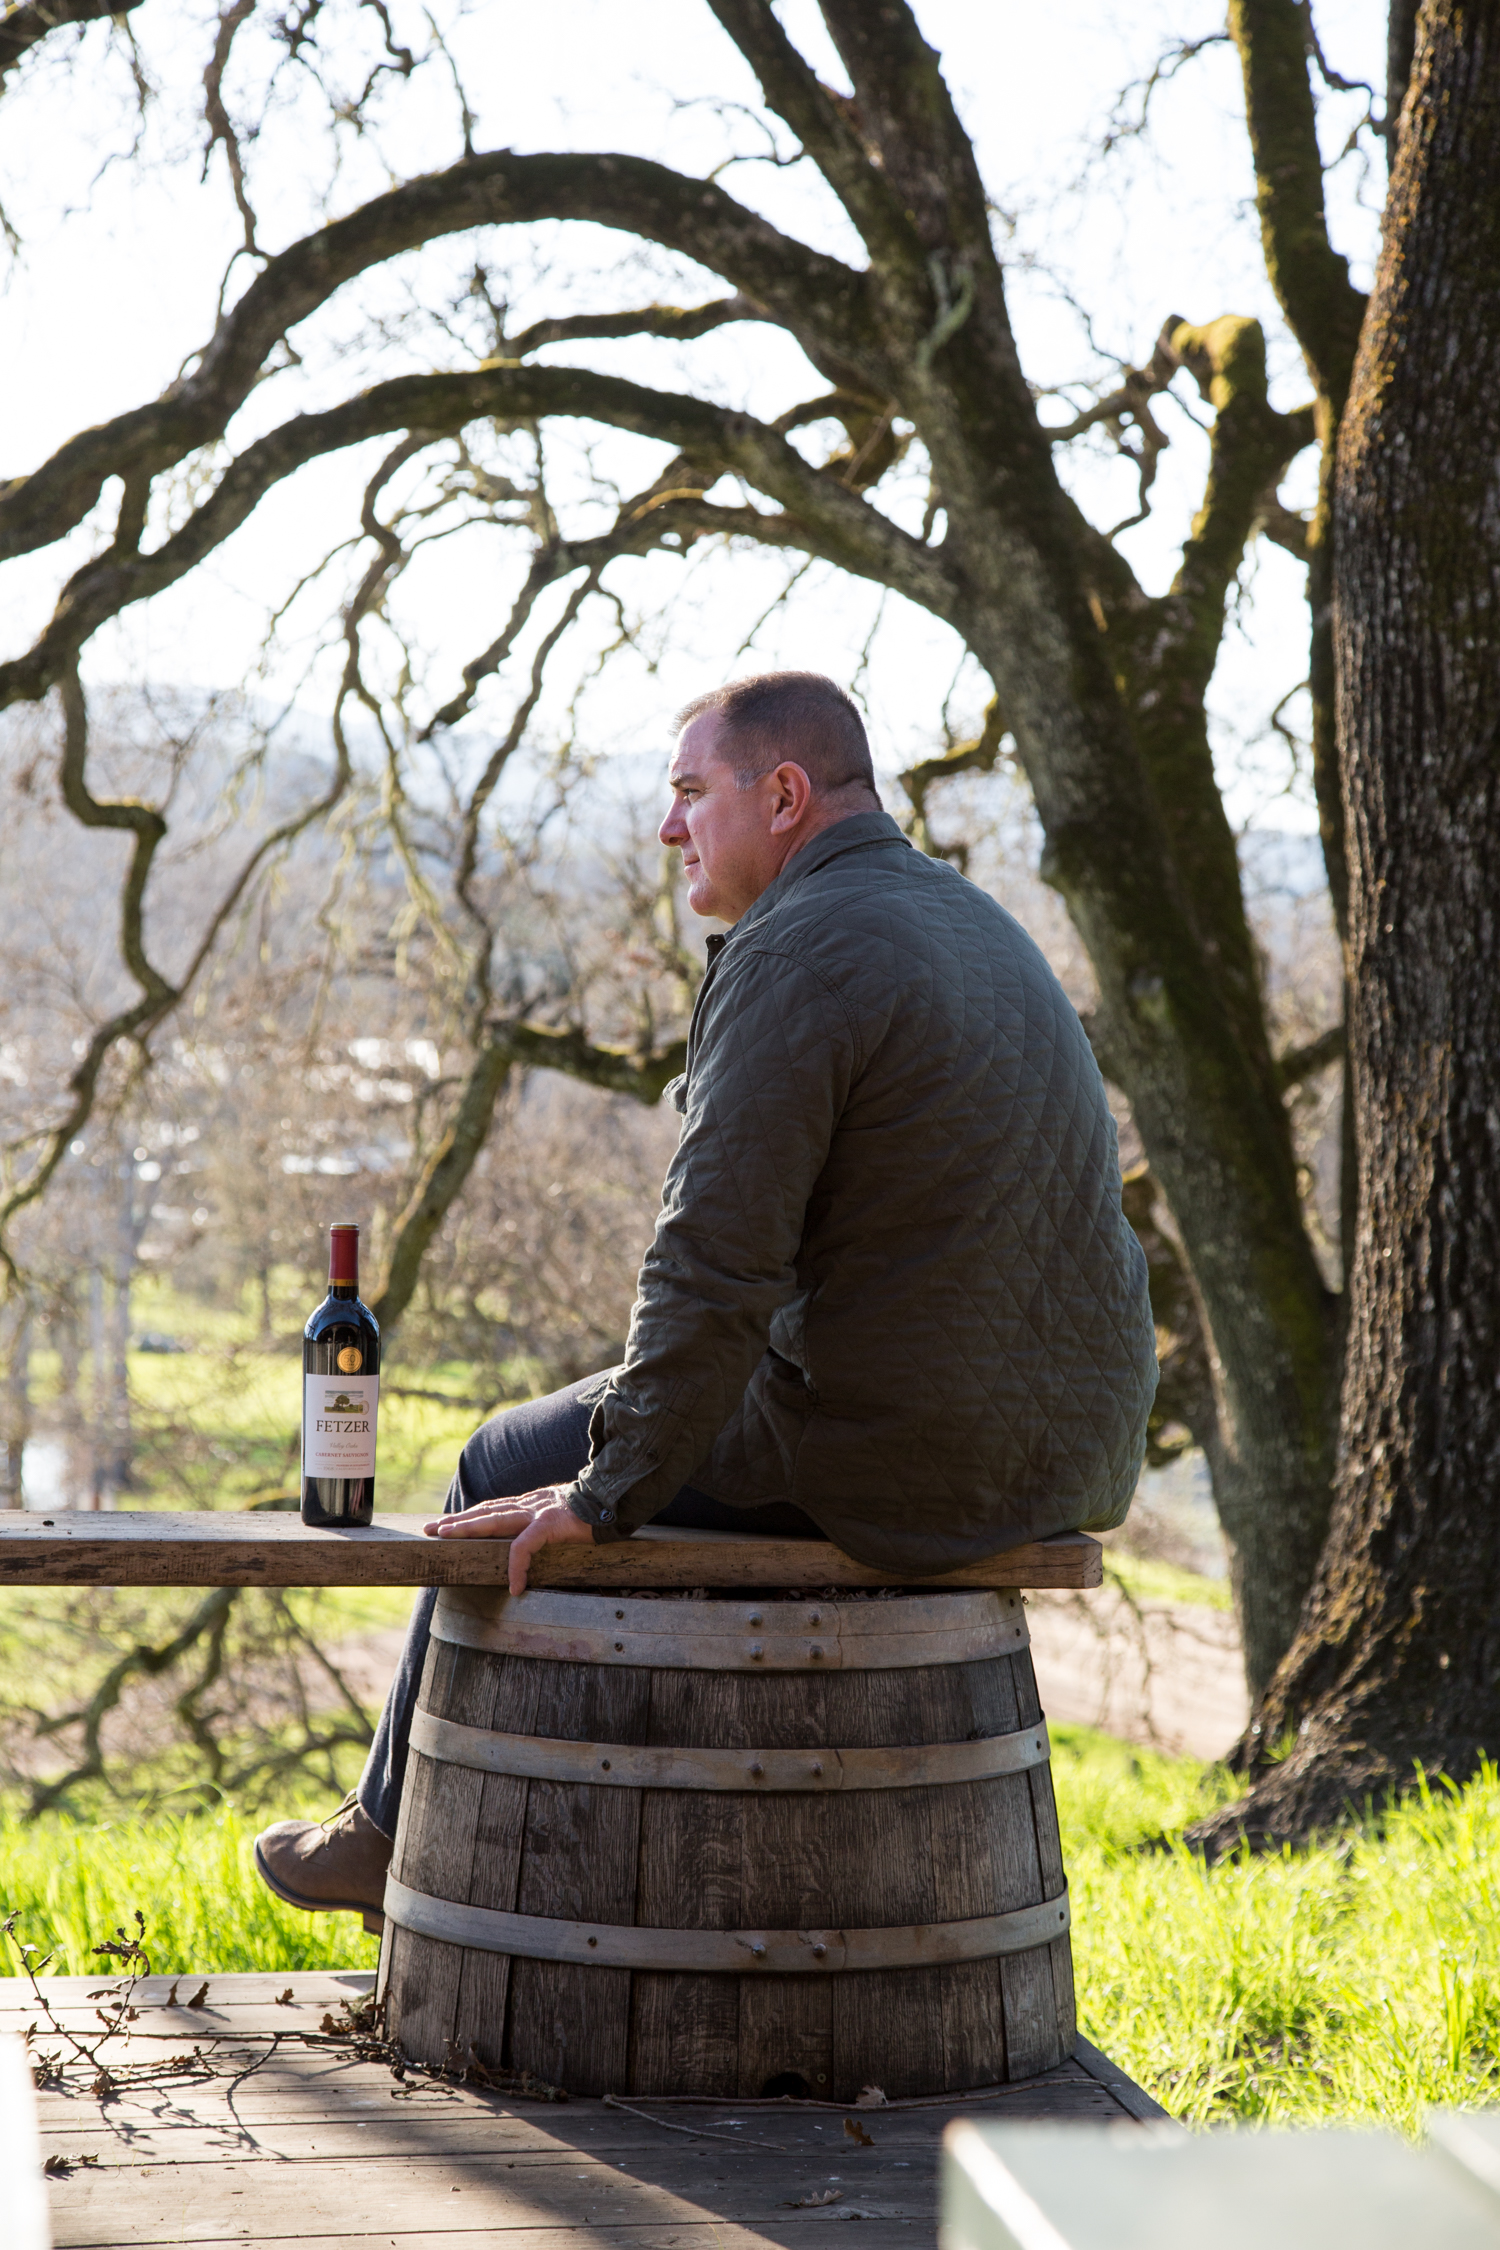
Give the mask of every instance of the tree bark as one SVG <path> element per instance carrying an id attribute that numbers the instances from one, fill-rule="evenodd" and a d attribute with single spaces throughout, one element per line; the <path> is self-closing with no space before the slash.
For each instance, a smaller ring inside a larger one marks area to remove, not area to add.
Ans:
<path id="1" fill-rule="evenodd" d="M 1304 1834 L 1371 1792 L 1410 1783 L 1416 1763 L 1463 1777 L 1500 1744 L 1500 1550 L 1493 1536 L 1500 1444 L 1500 1126 L 1495 1073 L 1500 1044 L 1500 471 L 1500 0 L 1425 0 L 1378 269 L 1340 442 L 1335 498 L 1335 643 L 1340 747 L 1350 849 L 1350 1042 L 1360 1194 L 1334 1520 L 1301 1631 L 1259 1713 L 1261 1768 L 1247 1803 L 1203 1830 L 1210 1846 L 1241 1830 L 1263 1840 Z"/>

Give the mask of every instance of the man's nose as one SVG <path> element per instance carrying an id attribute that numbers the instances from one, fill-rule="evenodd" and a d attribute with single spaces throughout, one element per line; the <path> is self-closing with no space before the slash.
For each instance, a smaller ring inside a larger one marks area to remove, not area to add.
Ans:
<path id="1" fill-rule="evenodd" d="M 674 802 L 668 811 L 659 829 L 659 840 L 663 845 L 680 847 L 688 833 L 680 805 Z"/>

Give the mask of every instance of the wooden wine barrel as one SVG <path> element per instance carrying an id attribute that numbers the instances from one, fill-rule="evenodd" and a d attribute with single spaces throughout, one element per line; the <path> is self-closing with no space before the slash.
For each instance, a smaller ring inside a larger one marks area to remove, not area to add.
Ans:
<path id="1" fill-rule="evenodd" d="M 890 2097 L 955 2091 L 1048 2070 L 1072 2053 L 1075 2032 L 1067 1902 L 1048 1758 L 1021 1597 L 1012 1592 L 902 1593 L 862 1599 L 619 1596 L 448 1587 L 439 1599 L 387 1892 L 381 1985 L 391 2034 L 412 2060 L 527 2070 L 576 2094 L 797 2095 L 848 2102 L 873 2083 Z"/>

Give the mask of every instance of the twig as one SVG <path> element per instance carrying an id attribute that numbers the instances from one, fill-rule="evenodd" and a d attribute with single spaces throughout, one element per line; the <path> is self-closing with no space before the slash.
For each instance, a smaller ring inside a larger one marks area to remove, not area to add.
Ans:
<path id="1" fill-rule="evenodd" d="M 716 2138 L 736 2146 L 756 2146 L 778 2153 L 787 2153 L 783 2144 L 772 2144 L 754 2139 L 747 2140 L 708 2128 L 693 2128 L 658 2119 L 611 2094 L 604 2094 L 603 2105 L 628 2113 L 665 2130 L 669 2130 L 695 2137 Z"/>

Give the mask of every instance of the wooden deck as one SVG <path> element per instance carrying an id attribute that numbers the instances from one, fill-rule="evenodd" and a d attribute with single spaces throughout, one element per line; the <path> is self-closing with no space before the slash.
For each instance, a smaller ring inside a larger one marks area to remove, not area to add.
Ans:
<path id="1" fill-rule="evenodd" d="M 938 2148 L 944 2124 L 954 2115 L 1101 2122 L 1159 2118 L 1165 2113 L 1093 2049 L 1045 2077 L 960 2100 L 847 2111 L 817 2104 L 553 2101 L 520 2100 L 417 2076 L 397 2084 L 387 2064 L 357 2058 L 336 2038 L 311 2046 L 325 2017 L 370 1993 L 370 1975 L 213 1976 L 197 2009 L 202 1977 L 154 1978 L 139 1988 L 129 2040 L 112 2040 L 99 2059 L 123 2073 L 152 2065 L 152 2076 L 100 2098 L 76 2064 L 67 2087 L 38 2095 L 45 2155 L 54 2162 L 52 2220 L 57 2250 L 116 2250 L 116 2246 L 293 2243 L 321 2250 L 343 2243 L 425 2250 L 477 2240 L 517 2250 L 810 2250 L 833 2223 L 861 2220 L 863 2250 L 927 2250 L 935 2243 Z M 43 1988 L 62 2022 L 97 2029 L 89 1996 L 104 1979 L 47 1979 Z M 27 1984 L 0 1979 L 0 2032 L 20 2032 L 39 2018 Z M 55 2050 L 59 2041 L 41 2030 L 34 2047 Z"/>

